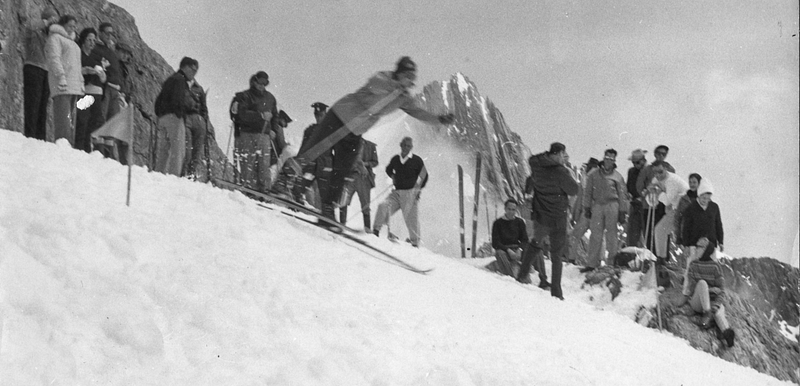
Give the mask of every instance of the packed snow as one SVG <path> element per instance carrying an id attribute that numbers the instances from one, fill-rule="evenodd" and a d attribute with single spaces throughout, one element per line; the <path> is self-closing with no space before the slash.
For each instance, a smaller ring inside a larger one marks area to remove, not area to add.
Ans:
<path id="1" fill-rule="evenodd" d="M 435 269 L 427 275 L 412 273 L 347 240 L 273 210 L 261 208 L 241 194 L 133 167 L 130 207 L 125 205 L 127 168 L 100 156 L 72 150 L 63 140 L 55 144 L 26 139 L 21 134 L 0 130 L 0 317 L 0 385 L 255 385 L 778 385 L 784 382 L 693 349 L 684 340 L 638 325 L 631 319 L 636 307 L 653 300 L 652 292 L 635 290 L 641 277 L 634 273 L 623 275 L 624 291 L 614 302 L 602 288 L 581 288 L 581 276 L 573 265 L 565 268 L 564 284 L 565 302 L 554 299 L 548 293 L 481 268 L 492 259 L 454 259 L 371 236 L 363 238 L 419 267 Z"/>

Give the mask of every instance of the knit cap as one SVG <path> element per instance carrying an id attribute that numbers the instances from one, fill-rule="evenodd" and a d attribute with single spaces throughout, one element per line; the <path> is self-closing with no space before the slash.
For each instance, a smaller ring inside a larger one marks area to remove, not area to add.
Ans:
<path id="1" fill-rule="evenodd" d="M 703 178 L 700 183 L 698 187 L 697 192 L 698 197 L 705 193 L 708 193 L 713 194 L 714 192 L 713 187 L 709 180 L 707 178 Z"/>

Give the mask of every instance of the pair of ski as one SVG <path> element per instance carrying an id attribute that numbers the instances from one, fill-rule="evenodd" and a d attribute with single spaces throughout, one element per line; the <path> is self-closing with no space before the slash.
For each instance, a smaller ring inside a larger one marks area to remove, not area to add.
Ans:
<path id="1" fill-rule="evenodd" d="M 317 211 L 299 204 L 290 199 L 278 195 L 257 191 L 232 182 L 219 179 L 212 179 L 212 183 L 219 188 L 238 191 L 259 202 L 258 206 L 269 209 L 274 209 L 263 204 L 267 203 L 282 207 L 288 210 L 280 212 L 291 217 L 319 227 L 379 254 L 382 260 L 390 263 L 415 273 L 426 274 L 433 269 L 420 269 L 385 251 L 371 244 L 359 236 L 365 233 L 351 228 L 325 217 Z"/>

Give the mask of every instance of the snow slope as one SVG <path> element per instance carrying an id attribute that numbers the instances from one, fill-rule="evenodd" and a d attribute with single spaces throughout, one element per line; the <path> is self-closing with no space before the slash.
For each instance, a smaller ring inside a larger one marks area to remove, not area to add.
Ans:
<path id="1" fill-rule="evenodd" d="M 131 207 L 125 206 L 126 169 L 115 162 L 69 149 L 65 143 L 53 144 L 25 139 L 18 133 L 0 130 L 0 299 L 0 385 L 254 385 L 680 385 L 778 385 L 784 382 L 692 349 L 686 341 L 634 324 L 629 315 L 648 293 L 627 290 L 612 305 L 602 290 L 580 290 L 580 277 L 574 267 L 565 267 L 565 301 L 561 302 L 533 286 L 527 286 L 475 267 L 490 262 L 453 259 L 368 236 L 369 240 L 419 266 L 436 268 L 428 275 L 414 274 L 389 264 L 331 234 L 269 210 L 260 209 L 242 195 L 134 167 Z M 639 278 L 632 274 L 623 278 L 628 285 Z"/>

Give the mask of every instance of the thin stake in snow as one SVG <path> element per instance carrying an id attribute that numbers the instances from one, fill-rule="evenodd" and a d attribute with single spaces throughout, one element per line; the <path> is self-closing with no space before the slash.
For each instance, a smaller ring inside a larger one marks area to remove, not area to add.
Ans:
<path id="1" fill-rule="evenodd" d="M 465 236 L 465 230 L 464 207 L 464 190 L 463 173 L 463 169 L 461 165 L 458 165 L 458 176 L 459 198 L 459 206 L 460 222 L 459 229 L 460 235 L 461 253 L 461 257 L 464 258 L 466 257 Z"/>
<path id="2" fill-rule="evenodd" d="M 482 158 L 479 152 L 477 155 L 476 164 L 475 184 L 474 197 L 473 224 L 472 231 L 472 256 L 473 258 L 477 257 L 476 252 L 478 219 L 480 191 L 481 168 L 481 164 Z"/>

